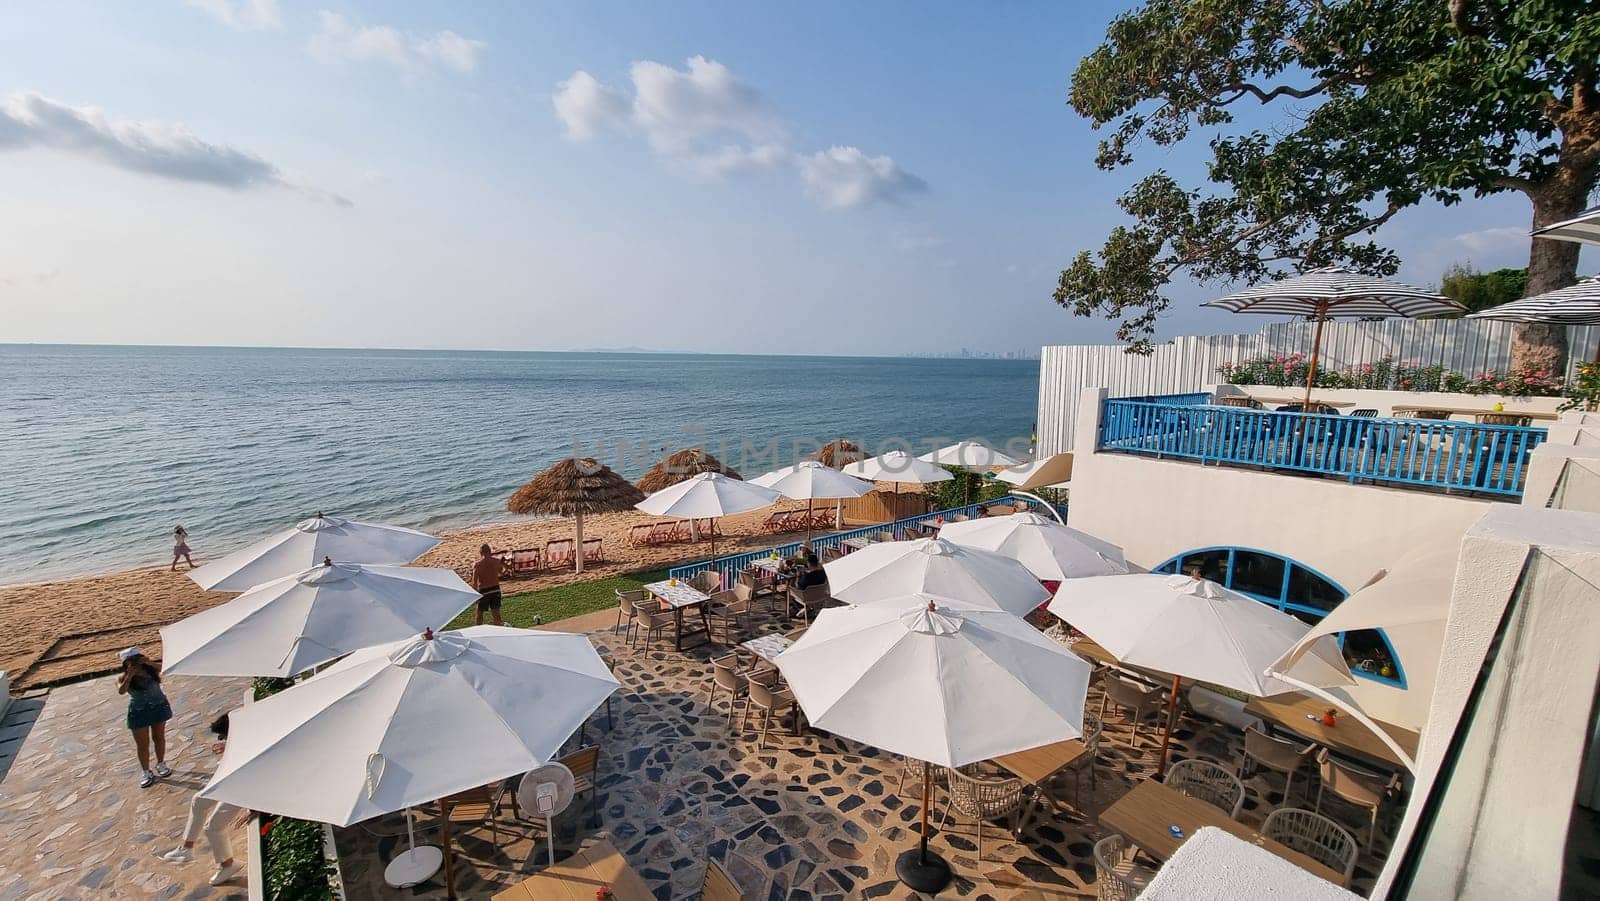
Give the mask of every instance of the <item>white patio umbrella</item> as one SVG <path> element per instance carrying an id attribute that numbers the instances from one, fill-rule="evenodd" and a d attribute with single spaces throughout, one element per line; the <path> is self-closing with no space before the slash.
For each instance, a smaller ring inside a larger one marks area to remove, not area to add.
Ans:
<path id="1" fill-rule="evenodd" d="M 1436 293 L 1360 274 L 1341 267 L 1328 266 L 1266 284 L 1254 286 L 1202 305 L 1240 313 L 1278 314 L 1314 317 L 1316 323 L 1308 369 L 1304 406 L 1309 408 L 1319 359 L 1323 324 L 1329 318 L 1343 316 L 1369 318 L 1416 318 L 1464 312 L 1464 306 Z"/>
<path id="2" fill-rule="evenodd" d="M 441 539 L 414 529 L 342 519 L 319 513 L 313 517 L 189 572 L 188 576 L 205 590 L 244 591 L 258 584 L 302 572 L 317 565 L 326 557 L 339 562 L 374 564 L 407 564 L 439 544 Z"/>
<path id="3" fill-rule="evenodd" d="M 1039 488 L 1060 488 L 1069 486 L 1073 465 L 1073 453 L 1066 452 L 1006 468 L 995 474 L 995 478 L 1025 490 L 1035 490 Z"/>
<path id="4" fill-rule="evenodd" d="M 823 610 L 803 637 L 775 660 L 810 723 L 817 728 L 900 755 L 951 768 L 1080 736 L 1090 667 L 1022 620 L 1000 611 L 970 609 L 957 601 L 925 594 L 883 598 L 869 606 Z M 930 785 L 925 766 L 920 848 L 900 854 L 896 872 L 912 889 L 931 894 L 943 888 L 951 878 L 948 864 L 927 850 Z"/>
<path id="5" fill-rule="evenodd" d="M 230 601 L 161 628 L 164 673 L 213 676 L 291 676 L 366 646 L 396 641 L 444 625 L 477 600 L 479 594 L 450 569 L 335 563 L 326 560 L 322 565 L 254 587 Z"/>
<path id="6" fill-rule="evenodd" d="M 1092 639 L 1123 664 L 1151 669 L 1174 676 L 1167 723 L 1163 736 L 1157 773 L 1164 772 L 1182 676 L 1258 696 L 1268 696 L 1297 688 L 1267 675 L 1268 669 L 1310 629 L 1308 625 L 1261 602 L 1206 580 L 1183 575 L 1144 573 L 1064 580 L 1049 606 L 1049 611 Z M 1312 645 L 1295 672 L 1302 682 L 1322 687 L 1355 683 L 1334 638 L 1328 637 Z"/>
<path id="7" fill-rule="evenodd" d="M 1017 465 L 1024 462 L 998 451 L 984 442 L 965 440 L 919 456 L 920 460 L 936 464 L 959 467 L 969 471 L 983 473 L 996 467 Z M 970 502 L 970 482 L 964 488 L 966 502 Z"/>
<path id="8" fill-rule="evenodd" d="M 871 481 L 889 481 L 899 483 L 927 484 L 951 480 L 954 476 L 941 466 L 923 460 L 904 451 L 895 450 L 848 465 L 841 470 L 846 474 Z"/>
<path id="9" fill-rule="evenodd" d="M 1471 314 L 1465 318 L 1572 326 L 1600 324 L 1600 279 L 1589 278 L 1569 287 L 1513 301 Z M 1600 361 L 1600 344 L 1597 344 L 1595 359 Z"/>
<path id="10" fill-rule="evenodd" d="M 782 495 L 776 490 L 747 481 L 728 477 L 718 472 L 704 472 L 654 493 L 637 504 L 636 508 L 655 515 L 688 518 L 715 518 L 749 511 L 772 505 Z M 711 562 L 714 570 L 717 557 L 715 528 L 711 536 Z"/>
<path id="11" fill-rule="evenodd" d="M 1600 207 L 1589 209 L 1575 217 L 1554 223 L 1548 226 L 1533 230 L 1530 236 L 1588 244 L 1600 244 Z"/>
<path id="12" fill-rule="evenodd" d="M 551 760 L 564 742 L 619 685 L 585 635 L 477 625 L 457 631 L 433 633 L 359 650 L 303 683 L 230 713 L 230 736 L 217 770 L 199 796 L 279 815 L 346 826 L 520 774 Z"/>
<path id="13" fill-rule="evenodd" d="M 875 488 L 872 483 L 844 473 L 817 461 L 807 460 L 769 472 L 751 480 L 752 484 L 772 489 L 791 499 L 803 499 L 808 501 L 807 541 L 811 538 L 810 516 L 813 501 L 817 499 L 839 499 L 865 496 Z"/>
<path id="14" fill-rule="evenodd" d="M 945 524 L 940 531 L 940 538 L 958 545 L 1001 554 L 1022 563 L 1038 580 L 1052 581 L 1127 573 L 1128 568 L 1120 547 L 1031 512 L 1020 513 Z"/>
<path id="15" fill-rule="evenodd" d="M 1019 616 L 1029 613 L 1051 597 L 1049 592 L 1023 564 L 1000 554 L 961 545 L 938 537 L 913 540 L 875 543 L 826 564 L 830 596 L 847 603 L 861 605 L 917 593 L 935 594 L 972 607 L 1004 611 Z"/>

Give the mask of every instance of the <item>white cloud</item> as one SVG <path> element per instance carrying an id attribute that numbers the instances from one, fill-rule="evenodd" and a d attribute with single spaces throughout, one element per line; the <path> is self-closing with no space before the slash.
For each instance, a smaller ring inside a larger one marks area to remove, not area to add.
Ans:
<path id="1" fill-rule="evenodd" d="M 567 138 L 578 141 L 587 140 L 608 129 L 624 127 L 628 124 L 629 106 L 626 98 L 620 93 L 606 86 L 588 72 L 579 70 L 568 79 L 559 83 L 553 101 L 556 114 L 565 127 Z"/>
<path id="2" fill-rule="evenodd" d="M 244 31 L 275 30 L 284 27 L 278 0 L 185 0 L 188 6 L 204 11 L 222 23 L 233 29 Z"/>
<path id="3" fill-rule="evenodd" d="M 359 26 L 340 14 L 324 10 L 319 13 L 321 29 L 307 40 L 307 51 L 312 57 L 324 63 L 345 61 L 386 63 L 411 74 L 438 67 L 465 72 L 474 70 L 487 43 L 444 30 L 430 36 L 409 35 L 390 25 Z"/>
<path id="4" fill-rule="evenodd" d="M 854 208 L 880 201 L 898 204 L 906 195 L 926 190 L 927 186 L 923 180 L 901 168 L 893 159 L 887 156 L 869 157 L 857 147 L 835 146 L 827 150 L 801 157 L 798 162 L 801 174 L 809 192 L 826 208 L 837 209 Z"/>
<path id="5" fill-rule="evenodd" d="M 33 93 L 14 93 L 0 103 L 0 149 L 44 148 L 89 157 L 127 171 L 239 190 L 263 187 L 286 187 L 316 199 L 349 206 L 349 200 L 288 178 L 278 167 L 253 153 L 230 146 L 205 142 L 182 125 L 142 121 L 111 122 L 97 107 L 72 107 Z"/>
<path id="6" fill-rule="evenodd" d="M 919 231 L 899 231 L 892 234 L 891 241 L 896 250 L 906 253 L 913 253 L 938 249 L 946 244 L 944 239 L 935 235 Z"/>
<path id="7" fill-rule="evenodd" d="M 1529 246 L 1530 240 L 1527 228 L 1497 227 L 1454 235 L 1448 240 L 1471 254 L 1489 254 L 1502 252 L 1508 249 L 1524 250 Z"/>
<path id="8" fill-rule="evenodd" d="M 583 69 L 558 84 L 552 104 L 569 140 L 588 141 L 607 131 L 623 131 L 643 138 L 655 153 L 677 169 L 710 178 L 784 169 L 798 171 L 810 195 L 826 208 L 837 209 L 858 207 L 881 201 L 894 202 L 911 192 L 926 190 L 926 183 L 904 170 L 889 156 L 868 157 L 855 147 L 836 147 L 809 155 L 792 150 L 787 125 L 755 88 L 737 78 L 724 64 L 696 55 L 681 69 L 650 60 L 637 61 L 630 67 L 631 93 L 608 86 Z"/>

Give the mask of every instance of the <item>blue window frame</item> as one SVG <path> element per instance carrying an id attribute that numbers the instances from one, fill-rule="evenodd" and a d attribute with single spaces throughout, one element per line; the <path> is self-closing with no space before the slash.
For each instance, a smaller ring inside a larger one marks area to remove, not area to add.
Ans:
<path id="1" fill-rule="evenodd" d="M 1316 624 L 1349 595 L 1340 585 L 1313 569 L 1292 559 L 1255 548 L 1219 546 L 1193 549 L 1173 557 L 1154 568 L 1154 572 L 1183 573 L 1198 565 L 1204 577 L 1276 608 L 1310 624 Z M 1375 629 L 1338 633 L 1338 641 L 1352 672 L 1359 677 L 1402 688 L 1407 685 L 1403 666 L 1383 630 Z M 1382 672 L 1386 664 L 1393 675 Z"/>

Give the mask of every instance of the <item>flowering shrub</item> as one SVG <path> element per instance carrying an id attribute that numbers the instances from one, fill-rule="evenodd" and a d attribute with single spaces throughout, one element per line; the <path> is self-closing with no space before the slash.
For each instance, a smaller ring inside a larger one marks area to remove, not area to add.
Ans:
<path id="1" fill-rule="evenodd" d="M 1593 411 L 1600 405 L 1600 361 L 1592 361 L 1578 364 L 1578 372 L 1575 378 L 1567 385 L 1565 394 L 1568 399 L 1558 408 L 1562 411 L 1576 409 Z"/>
<path id="2" fill-rule="evenodd" d="M 1563 383 L 1547 369 L 1529 367 L 1516 371 L 1489 370 L 1469 376 L 1437 364 L 1423 365 L 1414 361 L 1397 362 L 1389 355 L 1377 361 L 1350 366 L 1342 370 L 1319 370 L 1315 381 L 1316 387 L 1480 394 L 1499 394 L 1509 396 L 1555 396 L 1563 393 Z M 1249 359 L 1238 363 L 1223 363 L 1216 372 L 1228 383 L 1291 387 L 1305 385 L 1309 360 L 1303 353 Z M 1600 371 L 1595 377 L 1600 388 Z"/>

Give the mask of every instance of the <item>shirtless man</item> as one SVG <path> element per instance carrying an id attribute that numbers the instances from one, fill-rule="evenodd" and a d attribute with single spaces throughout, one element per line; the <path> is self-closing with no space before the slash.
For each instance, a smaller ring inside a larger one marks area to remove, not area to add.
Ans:
<path id="1" fill-rule="evenodd" d="M 475 563 L 473 573 L 473 587 L 481 592 L 476 609 L 475 624 L 482 625 L 485 612 L 491 612 L 494 625 L 503 625 L 501 612 L 502 600 L 500 581 L 502 562 L 493 555 L 489 544 L 483 544 L 480 548 L 480 559 Z"/>

